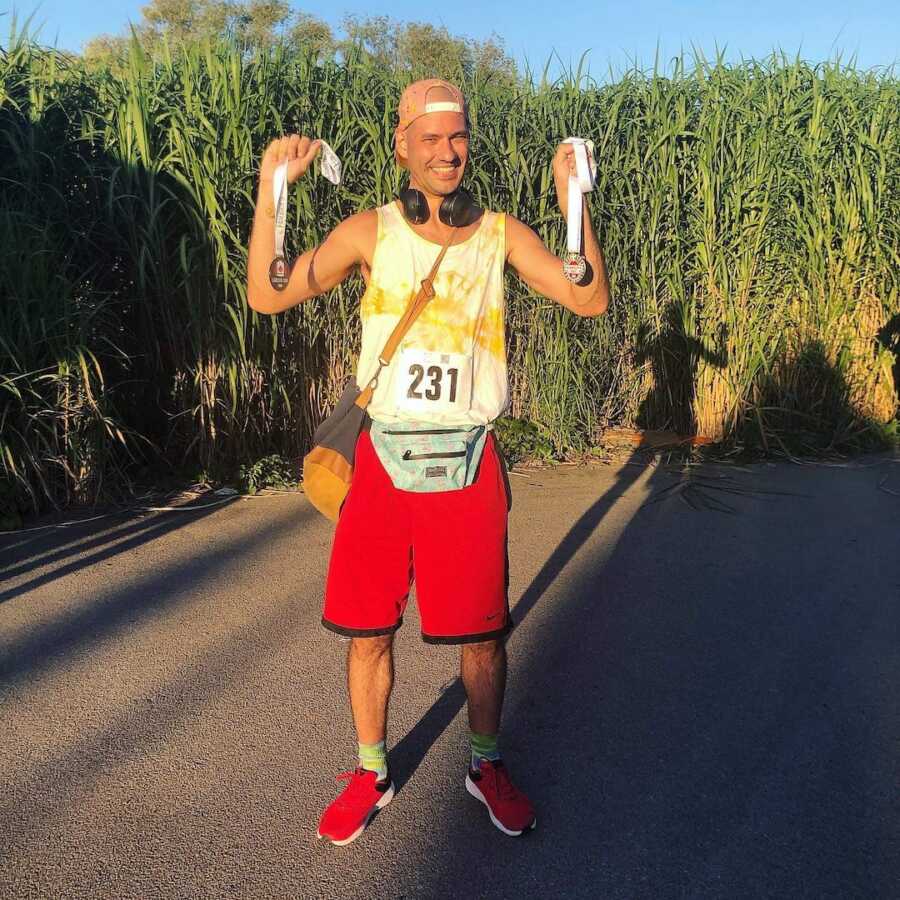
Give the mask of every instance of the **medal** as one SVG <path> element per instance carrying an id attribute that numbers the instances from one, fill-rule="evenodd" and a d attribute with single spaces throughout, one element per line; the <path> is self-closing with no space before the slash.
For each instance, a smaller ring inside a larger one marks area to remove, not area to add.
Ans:
<path id="1" fill-rule="evenodd" d="M 292 266 L 287 260 L 284 248 L 286 225 L 287 197 L 287 162 L 282 162 L 275 170 L 272 181 L 273 201 L 271 206 L 266 207 L 266 213 L 274 218 L 274 257 L 270 265 L 268 275 L 271 286 L 278 291 L 283 291 L 289 283 Z M 342 176 L 342 168 L 340 160 L 328 144 L 322 140 L 322 175 L 334 184 L 339 186 Z"/>
<path id="2" fill-rule="evenodd" d="M 284 256 L 276 256 L 270 265 L 268 274 L 270 283 L 275 290 L 282 291 L 288 285 L 290 276 L 290 266 Z"/>
<path id="3" fill-rule="evenodd" d="M 287 161 L 277 167 L 273 176 L 273 198 L 275 214 L 275 224 L 274 257 L 269 268 L 269 282 L 276 291 L 283 291 L 289 282 L 290 272 L 290 266 L 285 256 L 284 247 L 286 224 L 287 194 Z"/>
<path id="4" fill-rule="evenodd" d="M 582 240 L 583 194 L 593 189 L 596 166 L 593 159 L 593 142 L 578 138 L 569 138 L 563 143 L 572 143 L 575 152 L 576 174 L 569 176 L 568 185 L 567 230 L 567 253 L 562 265 L 563 274 L 572 283 L 579 284 L 585 276 L 587 269 L 586 259 L 581 252 Z"/>
<path id="5" fill-rule="evenodd" d="M 579 284 L 585 276 L 587 266 L 585 257 L 578 253 L 568 252 L 562 266 L 565 277 L 571 282 L 575 284 Z"/>

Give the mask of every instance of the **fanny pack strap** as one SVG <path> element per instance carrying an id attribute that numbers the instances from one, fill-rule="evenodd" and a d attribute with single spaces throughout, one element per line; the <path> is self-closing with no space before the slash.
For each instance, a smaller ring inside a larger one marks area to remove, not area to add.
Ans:
<path id="1" fill-rule="evenodd" d="M 374 375 L 355 401 L 356 405 L 363 409 L 368 406 L 372 398 L 381 369 L 389 365 L 401 341 L 417 318 L 434 295 L 433 281 L 447 250 L 453 241 L 455 231 L 451 230 L 436 259 L 428 275 L 421 282 L 419 290 L 396 325 L 378 358 L 379 366 Z"/>

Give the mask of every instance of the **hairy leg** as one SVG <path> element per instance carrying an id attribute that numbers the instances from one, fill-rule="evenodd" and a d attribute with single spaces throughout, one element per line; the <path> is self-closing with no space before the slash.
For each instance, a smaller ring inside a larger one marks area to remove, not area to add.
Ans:
<path id="1" fill-rule="evenodd" d="M 507 661 L 504 640 L 490 640 L 463 645 L 461 652 L 461 673 L 468 699 L 468 717 L 471 731 L 481 734 L 494 735 L 498 734 L 506 681 Z"/>
<path id="2" fill-rule="evenodd" d="M 360 743 L 375 744 L 386 738 L 388 703 L 393 683 L 393 635 L 364 638 L 352 638 L 348 652 L 347 667 L 348 688 L 354 722 Z"/>

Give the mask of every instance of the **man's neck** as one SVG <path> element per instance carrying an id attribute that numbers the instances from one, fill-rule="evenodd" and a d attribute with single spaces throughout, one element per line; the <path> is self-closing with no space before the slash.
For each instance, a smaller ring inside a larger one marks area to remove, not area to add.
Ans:
<path id="1" fill-rule="evenodd" d="M 450 235 L 453 229 L 442 222 L 439 216 L 439 212 L 444 196 L 433 194 L 423 189 L 415 180 L 411 180 L 410 187 L 421 192 L 426 199 L 429 210 L 429 216 L 428 221 L 420 225 L 410 224 L 413 229 L 423 236 L 437 243 L 443 243 Z"/>
<path id="2" fill-rule="evenodd" d="M 446 195 L 439 195 L 433 194 L 426 190 L 412 178 L 409 187 L 422 193 L 426 199 L 429 209 L 430 214 L 429 221 L 434 221 L 438 220 L 440 207 Z"/>
<path id="3" fill-rule="evenodd" d="M 410 182 L 410 188 L 418 191 L 425 197 L 429 210 L 429 217 L 427 221 L 420 225 L 409 224 L 418 234 L 435 243 L 442 244 L 452 236 L 453 243 L 459 243 L 471 237 L 480 227 L 482 217 L 480 216 L 473 222 L 465 226 L 453 227 L 446 225 L 441 221 L 439 213 L 441 205 L 448 195 L 434 194 L 426 190 L 418 183 L 416 179 L 411 177 Z"/>

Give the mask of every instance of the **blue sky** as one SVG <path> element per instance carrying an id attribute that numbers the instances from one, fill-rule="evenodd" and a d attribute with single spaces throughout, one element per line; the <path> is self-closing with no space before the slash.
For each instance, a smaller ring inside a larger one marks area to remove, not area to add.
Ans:
<path id="1" fill-rule="evenodd" d="M 589 49 L 590 70 L 597 77 L 626 68 L 633 59 L 651 66 L 658 44 L 663 60 L 694 44 L 711 54 L 718 43 L 732 60 L 744 56 L 760 57 L 777 47 L 819 62 L 841 51 L 845 58 L 855 53 L 860 66 L 867 68 L 900 62 L 900 15 L 895 2 L 884 0 L 819 0 L 732 2 L 705 0 L 637 0 L 619 2 L 551 4 L 520 0 L 460 0 L 445 5 L 395 0 L 378 5 L 330 0 L 311 0 L 295 5 L 337 27 L 344 13 L 385 15 L 404 21 L 428 21 L 445 26 L 452 33 L 483 39 L 495 31 L 518 62 L 526 59 L 539 71 L 554 52 L 567 64 Z M 102 4 L 64 0 L 18 0 L 14 6 L 7 0 L 0 0 L 0 36 L 7 34 L 8 13 L 15 7 L 20 19 L 36 8 L 35 22 L 43 23 L 42 42 L 78 50 L 87 39 L 100 33 L 121 33 L 130 19 L 138 21 L 144 0 L 116 0 Z M 568 7 L 573 14 L 559 13 Z"/>

